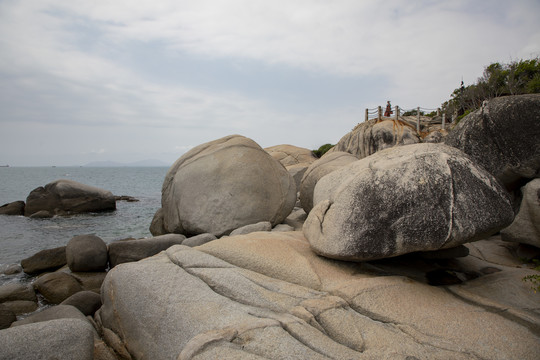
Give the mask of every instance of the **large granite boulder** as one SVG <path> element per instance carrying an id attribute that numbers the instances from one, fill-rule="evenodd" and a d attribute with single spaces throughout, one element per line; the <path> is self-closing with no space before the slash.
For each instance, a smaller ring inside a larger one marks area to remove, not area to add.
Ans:
<path id="1" fill-rule="evenodd" d="M 285 233 L 264 232 L 219 239 L 198 247 L 175 246 L 154 257 L 113 268 L 103 284 L 104 305 L 96 314 L 97 323 L 103 324 L 103 333 L 114 339 L 119 351 L 130 354 L 134 359 L 385 359 L 536 359 L 540 349 L 539 325 L 540 318 L 530 306 L 536 295 L 521 281 L 515 281 L 516 276 L 527 274 L 532 270 L 499 267 L 500 274 L 516 270 L 515 276 L 498 276 L 499 284 L 490 288 L 488 292 L 493 299 L 484 297 L 479 282 L 463 288 L 459 285 L 440 287 L 428 286 L 423 279 L 422 266 L 400 265 L 397 258 L 370 264 L 343 262 L 322 258 L 313 253 L 301 232 Z M 509 301 L 500 293 L 509 280 L 515 283 L 519 297 Z M 418 279 L 401 275 L 399 269 L 421 273 Z M 485 267 L 490 264 L 474 258 L 475 267 Z"/>
<path id="2" fill-rule="evenodd" d="M 501 231 L 502 240 L 527 244 L 540 248 L 540 177 L 529 182 L 521 189 L 522 193 L 522 199 L 519 211 L 511 225 Z"/>
<path id="3" fill-rule="evenodd" d="M 24 215 L 24 211 L 25 205 L 24 201 L 16 201 L 14 202 L 8 203 L 1 206 L 0 207 L 0 215 Z"/>
<path id="4" fill-rule="evenodd" d="M 540 94 L 529 94 L 516 96 L 500 97 L 485 102 L 481 108 L 463 118 L 444 140 L 446 144 L 460 149 L 466 153 L 476 162 L 482 166 L 492 174 L 508 188 L 513 189 L 520 184 L 519 179 L 540 177 L 540 114 Z"/>
<path id="5" fill-rule="evenodd" d="M 263 149 L 270 154 L 273 158 L 277 160 L 281 163 L 286 167 L 294 165 L 303 164 L 309 164 L 317 160 L 312 151 L 306 148 L 303 148 L 291 145 L 287 145 L 279 145 L 268 147 Z"/>
<path id="6" fill-rule="evenodd" d="M 0 360 L 20 360 L 61 359 L 80 360 L 94 360 L 94 333 L 92 327 L 88 322 L 77 319 L 60 319 L 14 327 L 0 331 Z"/>
<path id="7" fill-rule="evenodd" d="M 130 240 L 123 240 L 110 243 L 108 247 L 109 258 L 110 266 L 111 268 L 119 264 L 128 262 L 137 261 L 154 255 L 174 245 L 182 244 L 186 237 L 180 234 L 164 234 L 166 235 L 157 236 L 150 238 Z"/>
<path id="8" fill-rule="evenodd" d="M 50 216 L 59 215 L 64 215 L 80 213 L 109 211 L 116 209 L 116 203 L 115 196 L 109 191 L 70 180 L 61 179 L 51 182 L 43 187 L 39 187 L 30 192 L 26 200 L 25 212 L 25 216 L 31 216 L 35 213 L 42 212 L 47 212 Z"/>
<path id="9" fill-rule="evenodd" d="M 301 184 L 299 189 L 300 193 L 299 199 L 302 207 L 306 213 L 309 213 L 313 207 L 313 192 L 317 182 L 324 176 L 350 163 L 358 160 L 359 159 L 347 152 L 335 151 L 324 155 L 319 159 L 311 164 L 305 173 L 301 181 Z"/>
<path id="10" fill-rule="evenodd" d="M 338 259 L 359 261 L 392 257 L 412 252 L 445 249 L 483 238 L 502 229 L 512 222 L 514 215 L 511 202 L 506 192 L 492 176 L 474 163 L 462 151 L 440 144 L 417 144 L 382 151 L 346 166 L 325 176 L 317 183 L 314 194 L 315 206 L 307 217 L 303 230 L 314 251 L 324 256 Z"/>
<path id="11" fill-rule="evenodd" d="M 335 146 L 329 150 L 330 153 L 338 151 L 347 152 L 361 159 L 381 150 L 391 147 L 418 143 L 420 140 L 414 127 L 407 123 L 397 120 L 385 120 L 379 121 L 373 119 L 359 124 L 350 132 L 343 136 Z"/>
<path id="12" fill-rule="evenodd" d="M 242 226 L 268 220 L 275 226 L 289 215 L 296 201 L 296 188 L 292 177 L 281 164 L 250 139 L 237 135 L 231 135 L 193 148 L 177 160 L 169 170 L 164 181 L 162 191 L 163 225 L 167 232 L 194 235 L 202 233 L 211 233 L 217 236 L 229 233 L 233 230 Z"/>
<path id="13" fill-rule="evenodd" d="M 28 274 L 35 274 L 43 272 L 57 269 L 67 264 L 66 255 L 66 246 L 62 246 L 55 248 L 42 250 L 35 254 L 21 261 L 21 265 L 24 272 Z"/>
<path id="14" fill-rule="evenodd" d="M 107 268 L 108 262 L 108 253 L 107 246 L 103 240 L 97 236 L 89 234 L 91 235 L 79 235 L 72 238 L 66 246 L 66 256 L 67 264 L 72 272 L 90 272 L 103 271 Z"/>

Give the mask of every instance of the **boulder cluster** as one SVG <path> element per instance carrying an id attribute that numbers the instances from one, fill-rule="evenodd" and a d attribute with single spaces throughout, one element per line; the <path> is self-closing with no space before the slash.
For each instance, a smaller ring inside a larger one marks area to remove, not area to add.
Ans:
<path id="1" fill-rule="evenodd" d="M 537 359 L 540 352 L 540 298 L 523 279 L 538 278 L 538 272 L 522 260 L 540 257 L 540 94 L 496 98 L 461 120 L 448 132 L 433 136 L 418 134 L 406 121 L 387 119 L 360 124 L 319 160 L 308 150 L 286 144 L 264 149 L 248 138 L 234 134 L 199 146 L 180 157 L 168 171 L 162 187 L 162 205 L 149 226 L 154 238 L 119 241 L 106 245 L 94 234 L 71 239 L 64 248 L 48 250 L 20 263 L 24 271 L 32 274 L 48 271 L 30 284 L 0 286 L 0 319 L 11 326 L 0 334 L 0 358 L 29 358 L 38 350 L 28 345 L 20 356 L 6 343 L 24 347 L 22 338 L 41 343 L 37 332 L 54 344 L 69 341 L 59 358 L 106 359 Z M 55 306 L 16 321 L 9 312 L 18 301 L 36 304 L 36 293 Z"/>

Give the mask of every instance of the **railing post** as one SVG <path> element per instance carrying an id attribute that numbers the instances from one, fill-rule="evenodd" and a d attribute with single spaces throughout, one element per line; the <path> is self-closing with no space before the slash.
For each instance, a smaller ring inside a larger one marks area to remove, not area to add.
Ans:
<path id="1" fill-rule="evenodd" d="M 441 114 L 441 109 L 439 108 L 437 108 L 437 116 L 440 116 Z"/>
<path id="2" fill-rule="evenodd" d="M 419 134 L 420 130 L 420 107 L 417 107 L 417 131 Z"/>
<path id="3" fill-rule="evenodd" d="M 395 120 L 398 120 L 399 112 L 399 108 L 396 104 L 395 109 Z"/>
<path id="4" fill-rule="evenodd" d="M 368 121 L 369 113 L 368 112 L 368 108 L 366 108 L 365 111 L 365 121 Z"/>
<path id="5" fill-rule="evenodd" d="M 446 129 L 445 128 L 445 118 L 446 114 L 442 114 L 442 130 Z"/>
<path id="6" fill-rule="evenodd" d="M 378 106 L 378 121 L 381 121 L 382 115 L 382 107 L 380 106 Z"/>

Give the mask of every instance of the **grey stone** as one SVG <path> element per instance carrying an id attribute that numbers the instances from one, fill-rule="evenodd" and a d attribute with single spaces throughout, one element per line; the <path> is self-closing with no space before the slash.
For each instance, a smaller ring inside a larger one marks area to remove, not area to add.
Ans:
<path id="1" fill-rule="evenodd" d="M 33 287 L 29 284 L 12 283 L 8 283 L 0 286 L 0 304 L 7 301 L 22 300 L 32 301 L 36 302 L 37 298 Z"/>
<path id="2" fill-rule="evenodd" d="M 255 224 L 246 225 L 237 229 L 233 230 L 230 234 L 230 236 L 246 234 L 259 231 L 271 231 L 272 227 L 271 223 L 267 221 L 263 221 Z"/>
<path id="3" fill-rule="evenodd" d="M 168 233 L 164 226 L 163 209 L 159 208 L 154 215 L 149 228 L 150 233 L 154 236 L 156 236 L 163 235 Z"/>
<path id="4" fill-rule="evenodd" d="M 81 291 L 72 295 L 68 298 L 63 301 L 60 305 L 72 305 L 80 311 L 87 316 L 92 315 L 100 308 L 102 304 L 100 295 L 92 291 Z"/>
<path id="5" fill-rule="evenodd" d="M 7 265 L 0 266 L 0 274 L 8 275 L 12 275 L 20 273 L 23 271 L 21 266 L 18 264 L 5 264 Z"/>
<path id="6" fill-rule="evenodd" d="M 80 235 L 72 238 L 68 243 L 66 247 L 66 258 L 69 268 L 74 272 L 88 272 L 103 271 L 107 268 L 108 258 L 107 246 L 103 240 L 97 236 L 93 235 Z"/>
<path id="7" fill-rule="evenodd" d="M 50 307 L 38 312 L 33 313 L 27 317 L 24 318 L 13 323 L 12 327 L 20 326 L 35 323 L 48 321 L 52 320 L 63 319 L 78 319 L 83 321 L 88 322 L 87 318 L 75 307 L 70 305 L 59 305 Z"/>
<path id="8" fill-rule="evenodd" d="M 322 178 L 317 184 L 314 195 L 315 206 L 304 223 L 303 231 L 314 251 L 321 255 L 337 259 L 359 261 L 380 259 L 418 251 L 430 251 L 449 248 L 484 238 L 506 227 L 513 219 L 512 205 L 506 192 L 494 177 L 471 161 L 466 155 L 457 149 L 440 144 L 416 144 L 393 149 L 384 150 L 331 173 Z"/>
<path id="9" fill-rule="evenodd" d="M 16 315 L 13 311 L 3 304 L 0 304 L 0 330 L 4 329 L 9 328 L 12 323 L 16 321 Z"/>
<path id="10" fill-rule="evenodd" d="M 38 309 L 38 305 L 37 301 L 25 300 L 14 300 L 10 301 L 7 301 L 2 303 L 3 305 L 14 313 L 18 316 L 24 314 L 32 313 Z"/>
<path id="11" fill-rule="evenodd" d="M 294 227 L 287 224 L 278 224 L 274 228 L 273 227 L 271 231 L 276 232 L 282 232 L 295 231 L 295 229 Z"/>
<path id="12" fill-rule="evenodd" d="M 83 289 L 77 280 L 72 276 L 64 272 L 55 272 L 43 275 L 34 282 L 34 287 L 49 303 L 58 304 L 77 292 L 82 291 Z"/>
<path id="13" fill-rule="evenodd" d="M 24 215 L 24 209 L 25 205 L 24 201 L 16 201 L 14 202 L 8 203 L 1 206 L 0 207 L 0 215 Z"/>
<path id="14" fill-rule="evenodd" d="M 296 187 L 294 181 L 283 165 L 273 158 L 251 139 L 237 135 L 231 135 L 193 148 L 177 160 L 169 170 L 164 181 L 162 191 L 162 202 L 164 225 L 167 232 L 194 235 L 205 233 L 211 233 L 218 237 L 242 226 L 268 220 L 273 225 L 280 223 L 289 215 L 296 201 Z"/>
<path id="15" fill-rule="evenodd" d="M 31 360 L 54 359 L 87 360 L 93 360 L 94 334 L 91 326 L 87 322 L 76 319 L 60 319 L 14 327 L 0 331 L 0 360 Z"/>
<path id="16" fill-rule="evenodd" d="M 540 138 L 540 94 L 529 94 L 525 95 L 500 97 L 485 102 L 481 109 L 475 111 L 463 118 L 445 139 L 445 143 L 460 149 L 466 153 L 476 162 L 492 174 L 509 189 L 515 188 L 520 179 L 540 177 L 540 147 L 538 139 Z"/>
<path id="17" fill-rule="evenodd" d="M 265 148 L 264 150 L 269 153 L 272 157 L 281 163 L 286 167 L 299 164 L 309 164 L 317 160 L 317 158 L 312 151 L 306 148 L 299 147 L 292 145 L 288 145 L 284 144 Z"/>
<path id="18" fill-rule="evenodd" d="M 521 189 L 522 195 L 522 199 L 519 211 L 511 225 L 501 231 L 502 238 L 504 241 L 508 241 L 527 244 L 540 248 L 540 177 L 529 182 Z"/>
<path id="19" fill-rule="evenodd" d="M 52 215 L 63 215 L 79 213 L 109 211 L 116 209 L 116 201 L 114 195 L 109 191 L 98 188 L 70 180 L 61 179 L 52 182 L 42 187 L 38 187 L 31 192 L 26 199 L 25 216 L 30 216 L 41 211 L 46 211 Z"/>
<path id="20" fill-rule="evenodd" d="M 34 274 L 41 273 L 46 271 L 55 270 L 65 265 L 66 265 L 66 246 L 42 250 L 28 258 L 22 260 L 21 263 L 24 272 L 30 274 Z"/>
<path id="21" fill-rule="evenodd" d="M 218 239 L 215 235 L 207 233 L 204 234 L 202 234 L 187 238 L 182 243 L 182 245 L 191 246 L 189 247 L 199 246 L 211 241 Z"/>
<path id="22" fill-rule="evenodd" d="M 109 244 L 109 259 L 111 268 L 122 263 L 137 261 L 154 255 L 176 244 L 182 244 L 185 239 L 186 239 L 184 235 L 176 234 L 168 234 L 164 235 L 158 236 L 152 238 L 144 239 L 128 240 L 113 242 Z"/>

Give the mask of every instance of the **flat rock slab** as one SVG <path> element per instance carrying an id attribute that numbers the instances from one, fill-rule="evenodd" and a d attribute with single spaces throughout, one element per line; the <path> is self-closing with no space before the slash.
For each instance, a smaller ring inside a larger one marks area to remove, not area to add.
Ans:
<path id="1" fill-rule="evenodd" d="M 343 262 L 322 258 L 313 253 L 301 232 L 280 233 L 262 232 L 219 239 L 195 248 L 177 245 L 158 255 L 135 263 L 123 264 L 110 271 L 105 280 L 102 293 L 104 304 L 99 313 L 103 326 L 115 333 L 134 359 L 259 359 L 377 359 L 381 358 L 454 359 L 536 359 L 540 349 L 540 333 L 535 312 L 527 309 L 534 293 L 522 292 L 528 300 L 498 303 L 496 295 L 490 306 L 473 299 L 463 299 L 442 287 L 434 287 L 398 274 L 373 275 L 364 264 Z M 523 316 L 506 316 L 505 308 L 520 311 Z M 465 289 L 473 294 L 477 284 Z M 491 287 L 488 294 L 499 291 Z M 508 279 L 515 281 L 515 274 Z"/>

